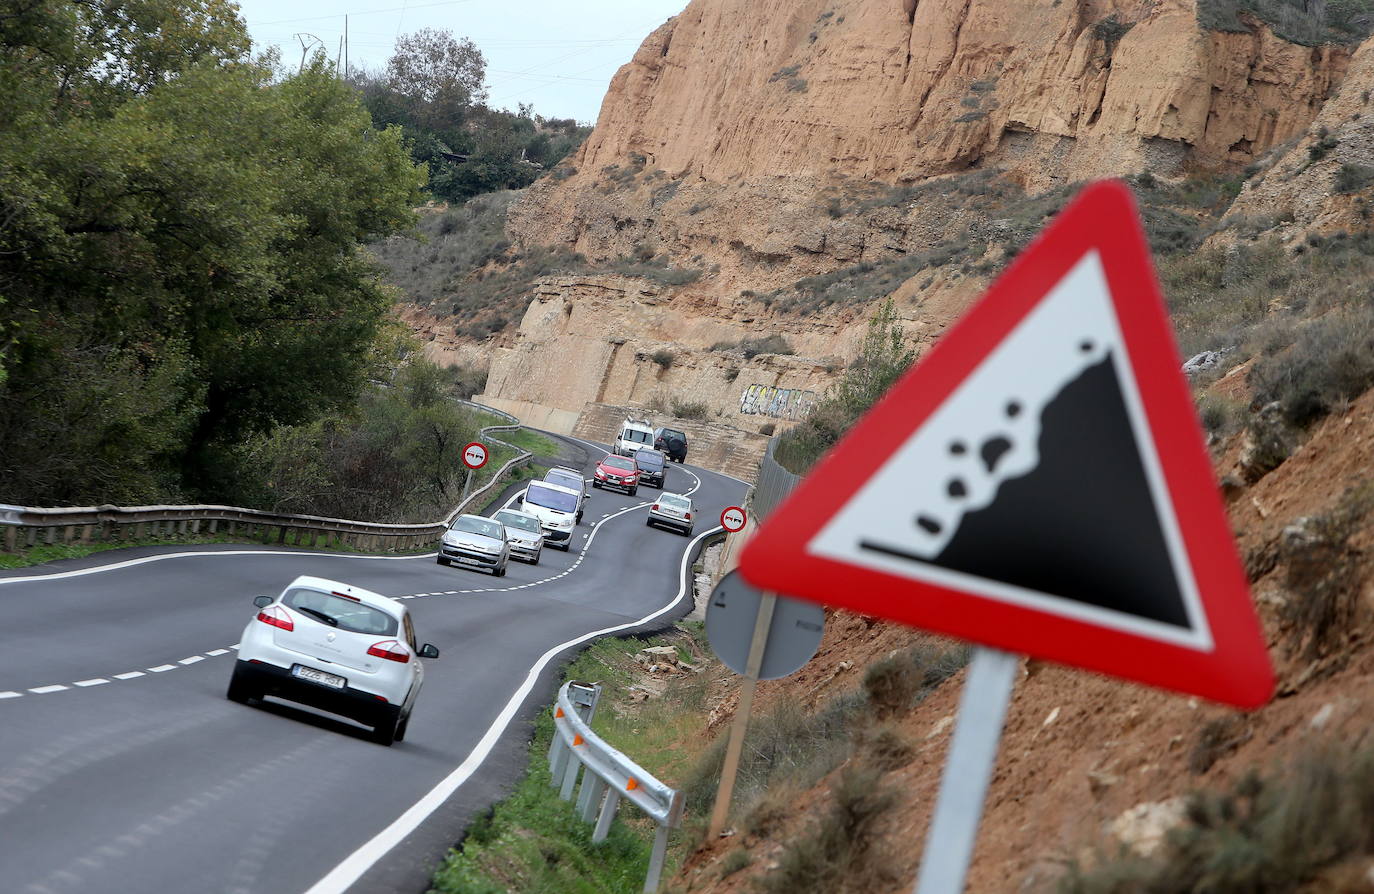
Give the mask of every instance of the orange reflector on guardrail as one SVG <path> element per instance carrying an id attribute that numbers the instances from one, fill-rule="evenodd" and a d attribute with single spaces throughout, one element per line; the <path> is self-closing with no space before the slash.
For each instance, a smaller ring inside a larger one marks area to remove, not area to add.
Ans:
<path id="1" fill-rule="evenodd" d="M 556 707 L 555 718 L 560 718 L 564 717 L 564 713 L 562 707 Z"/>
<path id="2" fill-rule="evenodd" d="M 576 746 L 584 744 L 584 741 L 580 734 L 575 734 L 575 735 L 571 745 Z"/>
<path id="3" fill-rule="evenodd" d="M 632 777 L 627 779 L 626 787 L 627 791 L 630 790 L 636 790 L 639 786 L 637 780 Z"/>

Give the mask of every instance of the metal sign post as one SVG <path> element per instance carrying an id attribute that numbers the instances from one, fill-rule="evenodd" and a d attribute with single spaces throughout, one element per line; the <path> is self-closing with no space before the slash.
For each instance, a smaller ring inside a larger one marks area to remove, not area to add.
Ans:
<path id="1" fill-rule="evenodd" d="M 988 648 L 977 648 L 974 654 L 962 695 L 955 729 L 950 742 L 936 807 L 929 833 L 914 894 L 961 894 L 972 855 L 987 790 L 994 766 L 1019 659 L 1018 655 Z"/>
<path id="2" fill-rule="evenodd" d="M 760 602 L 747 662 L 746 672 L 727 747 L 718 793 L 708 829 L 708 839 L 718 837 L 723 830 L 731 799 L 759 673 L 764 657 L 776 601 L 774 593 L 764 592 Z"/>

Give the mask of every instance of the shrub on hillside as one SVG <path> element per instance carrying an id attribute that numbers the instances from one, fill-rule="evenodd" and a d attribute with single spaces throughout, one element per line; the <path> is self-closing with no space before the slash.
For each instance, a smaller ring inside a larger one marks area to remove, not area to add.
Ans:
<path id="1" fill-rule="evenodd" d="M 1261 360 L 1250 372 L 1249 379 L 1257 403 L 1279 402 L 1287 422 L 1296 426 L 1308 425 L 1374 386 L 1374 308 L 1334 312 L 1310 322 L 1299 331 L 1296 342 L 1287 351 Z"/>
<path id="2" fill-rule="evenodd" d="M 696 401 L 684 401 L 673 397 L 670 402 L 670 411 L 674 417 L 691 420 L 703 420 L 709 418 L 709 408 L 704 402 Z"/>
<path id="3" fill-rule="evenodd" d="M 1185 822 L 1166 836 L 1163 846 L 1151 857 L 1141 857 L 1124 848 L 1088 869 L 1074 863 L 1059 889 L 1067 894 L 1143 894 L 1190 891 L 1243 892 L 1262 894 L 1312 890 L 1347 890 L 1339 885 L 1312 886 L 1327 868 L 1350 863 L 1354 879 L 1374 854 L 1374 840 L 1368 832 L 1374 825 L 1374 752 L 1326 748 L 1305 753 L 1284 773 L 1265 778 L 1251 771 L 1222 793 L 1194 793 L 1187 806 Z"/>
<path id="4" fill-rule="evenodd" d="M 915 352 L 908 348 L 897 318 L 893 302 L 889 299 L 880 306 L 870 321 L 858 356 L 828 393 L 820 400 L 802 422 L 779 437 L 774 459 L 795 474 L 804 474 L 895 381 L 913 361 Z"/>

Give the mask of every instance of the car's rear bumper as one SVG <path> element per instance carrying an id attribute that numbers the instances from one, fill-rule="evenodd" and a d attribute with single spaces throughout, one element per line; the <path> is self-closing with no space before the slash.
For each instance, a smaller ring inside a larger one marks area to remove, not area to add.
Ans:
<path id="1" fill-rule="evenodd" d="M 274 696 L 351 718 L 367 725 L 374 725 L 395 714 L 396 707 L 381 696 L 348 686 L 337 689 L 294 676 L 289 668 L 284 668 L 256 660 L 237 660 L 236 671 L 252 693 Z M 348 669 L 334 667 L 328 672 L 337 673 Z"/>
<path id="2" fill-rule="evenodd" d="M 547 543 L 558 545 L 570 542 L 572 535 L 572 529 L 565 530 L 546 527 L 542 528 L 544 540 Z"/>
<path id="3" fill-rule="evenodd" d="M 652 523 L 661 525 L 685 532 L 691 532 L 693 522 L 683 519 L 664 515 L 650 511 L 648 520 Z"/>

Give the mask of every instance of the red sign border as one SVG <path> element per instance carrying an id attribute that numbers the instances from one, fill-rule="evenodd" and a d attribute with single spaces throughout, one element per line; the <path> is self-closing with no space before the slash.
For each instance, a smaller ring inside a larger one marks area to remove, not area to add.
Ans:
<path id="1" fill-rule="evenodd" d="M 478 441 L 474 441 L 465 445 L 461 453 L 461 457 L 464 465 L 471 470 L 476 470 L 484 467 L 490 458 L 490 451 L 484 444 Z M 483 452 L 484 457 L 481 463 L 474 466 L 467 461 L 467 451 L 473 447 L 479 447 Z"/>
<path id="2" fill-rule="evenodd" d="M 720 513 L 720 526 L 728 533 L 737 533 L 745 528 L 748 522 L 748 515 L 742 506 L 728 506 Z M 740 527 L 732 530 L 725 522 L 725 514 L 731 510 L 735 510 L 739 511 L 744 520 Z"/>
<path id="3" fill-rule="evenodd" d="M 745 545 L 740 570 L 754 586 L 843 607 L 996 647 L 1244 707 L 1260 706 L 1270 698 L 1274 684 L 1272 667 L 1200 428 L 1132 194 L 1119 180 L 1090 184 L 990 287 L 986 293 L 802 481 Z M 1090 250 L 1099 253 L 1179 531 L 1215 644 L 1209 652 L 804 553 L 804 547 L 856 492 Z"/>

